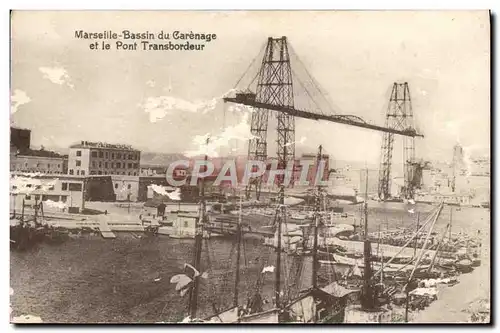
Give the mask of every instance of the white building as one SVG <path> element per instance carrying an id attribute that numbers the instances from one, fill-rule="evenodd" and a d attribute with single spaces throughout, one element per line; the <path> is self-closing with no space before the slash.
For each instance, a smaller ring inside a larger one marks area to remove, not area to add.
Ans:
<path id="1" fill-rule="evenodd" d="M 24 174 L 12 172 L 10 182 L 10 203 L 11 211 L 15 210 L 20 213 L 24 200 L 25 206 L 31 206 L 40 202 L 48 202 L 44 206 L 44 211 L 56 210 L 77 213 L 85 208 L 85 178 L 80 176 L 58 175 L 38 175 L 30 177 Z"/>
<path id="2" fill-rule="evenodd" d="M 128 145 L 112 144 L 97 142 L 81 141 L 80 143 L 70 146 L 70 150 L 68 160 L 68 175 L 118 175 L 139 176 L 140 162 L 140 151 L 135 149 Z"/>

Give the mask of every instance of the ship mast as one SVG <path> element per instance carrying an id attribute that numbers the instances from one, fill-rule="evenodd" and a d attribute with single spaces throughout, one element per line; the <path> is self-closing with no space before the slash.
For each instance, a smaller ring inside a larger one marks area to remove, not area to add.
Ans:
<path id="1" fill-rule="evenodd" d="M 205 189 L 204 187 L 205 183 L 204 177 L 201 179 L 199 192 L 200 194 L 200 207 L 199 218 L 195 222 L 195 247 L 194 260 L 193 265 L 196 270 L 200 271 L 201 254 L 202 250 L 203 234 L 203 228 L 206 217 L 205 214 L 206 210 L 205 193 Z M 193 287 L 191 290 L 189 306 L 191 320 L 196 318 L 198 301 L 199 277 L 193 276 Z M 203 161 L 205 161 L 204 165 L 207 166 L 208 155 L 206 153 Z M 209 143 L 209 137 L 206 140 L 207 147 Z"/>
<path id="2" fill-rule="evenodd" d="M 374 303 L 373 290 L 371 282 L 372 273 L 371 260 L 371 244 L 368 238 L 368 197 L 367 193 L 368 189 L 368 170 L 366 167 L 365 186 L 364 215 L 364 275 L 363 294 L 362 305 L 364 309 L 371 309 L 374 307 Z"/>
<path id="3" fill-rule="evenodd" d="M 239 298 L 238 288 L 240 276 L 240 267 L 241 245 L 241 234 L 242 212 L 242 198 L 240 194 L 239 207 L 239 214 L 237 228 L 237 247 L 236 268 L 236 272 L 234 290 L 234 297 L 233 304 L 236 308 L 238 305 L 238 296 Z"/>
<path id="4" fill-rule="evenodd" d="M 312 281 L 313 289 L 317 288 L 317 276 L 319 268 L 318 265 L 318 260 L 317 256 L 318 250 L 318 232 L 320 216 L 320 199 L 321 191 L 320 187 L 319 182 L 321 176 L 318 175 L 319 171 L 319 166 L 321 161 L 322 155 L 322 147 L 320 144 L 318 151 L 317 159 L 316 164 L 316 180 L 317 184 L 316 185 L 315 204 L 314 211 L 315 209 L 314 220 L 314 233 L 313 254 L 313 258 Z"/>
<path id="5" fill-rule="evenodd" d="M 277 215 L 277 246 L 276 250 L 277 254 L 276 260 L 275 283 L 275 304 L 276 308 L 280 308 L 280 292 L 281 284 L 280 286 L 281 268 L 281 257 L 282 245 L 281 247 L 282 220 L 286 214 L 285 210 L 284 201 L 284 187 L 282 184 L 281 186 L 279 195 Z"/>

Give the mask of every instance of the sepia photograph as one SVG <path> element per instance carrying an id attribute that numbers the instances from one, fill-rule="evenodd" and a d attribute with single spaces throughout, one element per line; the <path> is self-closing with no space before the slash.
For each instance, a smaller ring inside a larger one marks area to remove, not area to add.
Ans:
<path id="1" fill-rule="evenodd" d="M 9 158 L 10 278 L 10 324 L 289 324 L 491 324 L 491 314 L 491 62 L 491 14 L 488 10 L 324 11 L 99 11 L 11 10 L 10 15 L 10 154 Z"/>

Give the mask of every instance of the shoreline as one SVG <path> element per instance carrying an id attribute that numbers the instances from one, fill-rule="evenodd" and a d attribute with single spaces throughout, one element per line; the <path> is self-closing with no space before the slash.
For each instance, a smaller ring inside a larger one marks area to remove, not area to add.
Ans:
<path id="1" fill-rule="evenodd" d="M 482 323 L 486 324 L 491 322 L 491 283 L 490 285 L 491 274 L 490 259 L 489 255 L 490 247 L 489 230 L 482 229 L 485 231 L 482 241 L 481 265 L 469 273 L 459 275 L 459 283 L 453 286 L 438 288 L 437 300 L 436 300 L 423 310 L 411 314 L 409 323 L 468 323 L 472 324 Z M 473 316 L 479 314 L 487 318 L 473 320 Z"/>

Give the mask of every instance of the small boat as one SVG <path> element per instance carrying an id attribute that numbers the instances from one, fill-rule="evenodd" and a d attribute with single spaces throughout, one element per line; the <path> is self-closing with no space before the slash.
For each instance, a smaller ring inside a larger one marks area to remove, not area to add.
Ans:
<path id="1" fill-rule="evenodd" d="M 296 213 L 292 213 L 291 216 L 292 219 L 299 220 L 305 220 L 307 217 L 307 215 L 305 214 Z"/>
<path id="2" fill-rule="evenodd" d="M 456 269 L 460 272 L 463 273 L 468 273 L 472 271 L 473 269 L 473 262 L 469 259 L 464 259 L 457 261 L 455 264 Z"/>

